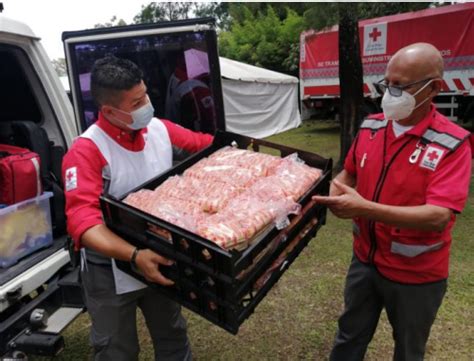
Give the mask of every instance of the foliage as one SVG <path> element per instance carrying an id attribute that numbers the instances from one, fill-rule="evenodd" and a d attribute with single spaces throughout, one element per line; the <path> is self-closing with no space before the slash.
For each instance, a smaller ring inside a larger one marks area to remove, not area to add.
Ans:
<path id="1" fill-rule="evenodd" d="M 231 4 L 231 13 L 238 11 L 237 20 L 233 20 L 231 30 L 220 34 L 219 41 L 219 50 L 221 55 L 247 63 L 279 71 L 294 73 L 297 69 L 299 46 L 299 35 L 304 28 L 303 18 L 290 8 L 286 8 L 286 16 L 281 20 L 273 7 L 267 4 L 265 10 L 259 10 L 255 15 L 251 7 Z"/>
<path id="2" fill-rule="evenodd" d="M 100 28 L 118 26 L 123 26 L 127 25 L 125 21 L 122 19 L 118 19 L 116 18 L 118 17 L 114 16 L 108 21 L 110 22 L 102 23 L 98 23 L 94 25 L 94 28 Z"/>
<path id="3" fill-rule="evenodd" d="M 359 2 L 357 8 L 359 20 L 367 19 L 371 18 L 424 9 L 429 7 L 438 6 L 429 2 Z M 336 3 L 314 3 L 310 8 L 305 11 L 303 15 L 306 27 L 307 28 L 318 30 L 337 24 L 339 20 L 339 15 L 338 6 L 351 6 L 350 3 Z"/>
<path id="4" fill-rule="evenodd" d="M 153 2 L 146 5 L 142 5 L 141 12 L 134 17 L 134 23 L 150 23 L 160 21 L 169 21 L 183 19 L 187 19 L 190 17 L 193 3 L 189 2 Z"/>
<path id="5" fill-rule="evenodd" d="M 363 89 L 363 74 L 360 50 L 358 19 L 358 3 L 348 3 L 346 4 L 338 3 L 339 30 L 338 34 L 339 58 L 340 105 L 339 110 L 341 122 L 341 133 L 340 137 L 341 153 L 338 166 L 342 168 L 343 161 L 347 154 L 359 128 L 362 119 Z"/>
<path id="6" fill-rule="evenodd" d="M 67 72 L 65 58 L 56 58 L 58 59 L 53 59 L 52 62 L 53 67 L 59 77 L 64 76 L 68 73 Z"/>
<path id="7" fill-rule="evenodd" d="M 194 5 L 194 15 L 197 17 L 212 17 L 216 18 L 216 23 L 219 30 L 230 30 L 231 18 L 229 12 L 229 7 L 230 3 L 224 2 L 195 2 Z"/>

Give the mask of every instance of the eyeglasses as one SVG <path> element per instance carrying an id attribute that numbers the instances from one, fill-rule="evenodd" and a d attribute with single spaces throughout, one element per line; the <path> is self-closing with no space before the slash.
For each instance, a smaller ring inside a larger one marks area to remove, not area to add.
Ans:
<path id="1" fill-rule="evenodd" d="M 403 91 L 423 82 L 427 82 L 435 78 L 428 78 L 405 85 L 401 86 L 393 85 L 389 85 L 383 80 L 373 84 L 375 88 L 380 95 L 384 95 L 387 89 L 392 96 L 397 97 L 401 96 Z"/>

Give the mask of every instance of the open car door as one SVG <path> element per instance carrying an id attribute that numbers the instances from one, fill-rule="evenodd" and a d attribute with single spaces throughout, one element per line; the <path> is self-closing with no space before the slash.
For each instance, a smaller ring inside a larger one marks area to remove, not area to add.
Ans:
<path id="1" fill-rule="evenodd" d="M 210 18 L 197 19 L 120 27 L 95 29 L 62 33 L 68 67 L 69 80 L 78 128 L 83 131 L 97 119 L 97 108 L 92 99 L 90 91 L 90 73 L 95 61 L 108 55 L 129 59 L 138 65 L 144 73 L 144 81 L 148 89 L 148 94 L 155 109 L 155 116 L 170 120 L 192 130 L 214 134 L 217 129 L 225 130 L 225 124 L 216 36 L 214 19 Z"/>

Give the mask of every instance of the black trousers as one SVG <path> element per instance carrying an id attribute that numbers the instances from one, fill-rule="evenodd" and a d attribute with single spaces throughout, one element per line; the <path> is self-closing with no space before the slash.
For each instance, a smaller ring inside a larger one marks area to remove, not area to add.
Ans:
<path id="1" fill-rule="evenodd" d="M 181 313 L 180 305 L 170 300 L 151 288 L 147 288 L 132 292 L 118 295 L 115 292 L 115 284 L 111 266 L 95 265 L 87 262 L 87 268 L 82 270 L 81 274 L 86 304 L 92 322 L 90 340 L 94 350 L 94 361 L 135 361 L 139 359 L 139 349 L 136 320 L 137 307 L 141 309 L 154 346 L 155 360 L 166 361 L 191 361 L 192 357 L 190 344 L 188 339 L 186 322 Z"/>
<path id="2" fill-rule="evenodd" d="M 412 361 L 423 360 L 427 341 L 433 323 L 446 291 L 447 284 L 446 280 L 433 283 L 418 285 L 410 285 L 393 282 L 381 276 L 373 266 L 363 264 L 354 256 L 347 275 L 344 296 L 345 309 L 338 322 L 339 327 L 330 357 L 330 361 L 340 361 L 363 360 L 369 343 L 374 335 L 382 309 L 385 307 L 393 332 L 395 347 L 393 359 L 397 361 Z"/>

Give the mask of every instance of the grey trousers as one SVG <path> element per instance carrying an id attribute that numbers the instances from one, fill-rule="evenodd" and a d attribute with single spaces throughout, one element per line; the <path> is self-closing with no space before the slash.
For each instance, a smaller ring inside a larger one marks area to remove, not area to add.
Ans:
<path id="1" fill-rule="evenodd" d="M 191 350 L 187 335 L 186 321 L 181 314 L 181 307 L 175 302 L 168 299 L 152 289 L 148 288 L 120 295 L 115 294 L 115 284 L 111 267 L 88 263 L 86 268 L 81 273 L 87 308 L 92 321 L 90 340 L 94 350 L 94 360 L 101 361 L 131 361 L 138 360 L 139 348 L 136 323 L 137 306 L 141 309 L 153 342 L 155 356 L 155 360 L 173 361 L 192 360 Z"/>
<path id="2" fill-rule="evenodd" d="M 395 346 L 393 359 L 397 361 L 414 361 L 423 360 L 429 333 L 447 288 L 446 280 L 433 283 L 417 285 L 400 284 L 389 280 L 380 275 L 374 267 L 362 263 L 354 256 L 347 275 L 344 296 L 345 308 L 337 323 L 339 327 L 330 357 L 330 361 L 342 361 L 363 360 L 369 343 L 374 335 L 382 309 L 385 307 L 389 321 L 392 327 Z"/>

